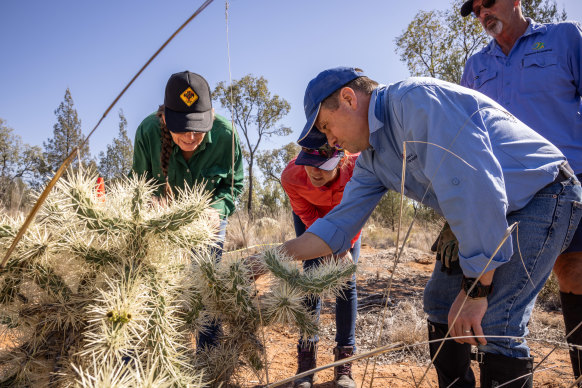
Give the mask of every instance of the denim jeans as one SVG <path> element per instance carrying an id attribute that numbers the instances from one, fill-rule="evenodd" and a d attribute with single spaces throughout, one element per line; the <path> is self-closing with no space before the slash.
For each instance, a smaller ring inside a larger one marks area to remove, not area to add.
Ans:
<path id="1" fill-rule="evenodd" d="M 509 261 L 496 269 L 493 280 L 493 291 L 488 297 L 488 308 L 482 320 L 481 325 L 486 336 L 513 336 L 517 339 L 487 337 L 487 345 L 479 346 L 480 351 L 505 355 L 509 357 L 530 357 L 529 348 L 524 338 L 528 333 L 528 324 L 536 298 L 551 272 L 556 258 L 570 243 L 582 214 L 582 191 L 579 184 L 574 185 L 571 179 L 550 185 L 540 190 L 524 208 L 507 215 L 508 225 L 518 222 L 518 227 L 512 234 L 514 252 Z M 424 293 L 424 309 L 430 321 L 438 323 L 447 324 L 449 309 L 461 289 L 462 271 L 457 271 L 450 274 L 441 271 L 441 264 L 438 260 Z M 522 263 L 519 252 L 521 250 Z"/>
<path id="2" fill-rule="evenodd" d="M 215 347 L 218 343 L 218 338 L 222 331 L 222 328 L 220 322 L 215 321 L 205 327 L 205 332 L 199 332 L 196 341 L 197 351 L 203 347 Z M 227 219 L 222 219 L 219 226 L 219 231 L 217 235 L 218 240 L 217 243 L 217 247 L 211 248 L 211 255 L 216 256 L 217 261 L 220 261 L 223 251 L 225 236 L 226 235 Z"/>
<path id="3" fill-rule="evenodd" d="M 580 222 L 576 231 L 573 238 L 568 247 L 563 253 L 579 252 L 582 252 L 582 222 Z M 577 178 L 581 183 L 582 181 L 582 174 L 577 174 Z"/>
<path id="4" fill-rule="evenodd" d="M 335 313 L 336 329 L 336 333 L 335 340 L 338 346 L 355 346 L 355 329 L 357 313 L 357 299 L 356 280 L 355 274 L 342 290 L 342 295 L 336 297 L 336 309 Z M 304 300 L 307 309 L 315 314 L 318 322 L 321 308 L 321 298 L 317 297 L 309 297 Z M 296 235 L 299 236 L 305 232 L 306 228 L 300 218 L 293 212 L 293 218 Z M 361 246 L 361 235 L 350 251 L 355 264 L 357 264 Z M 318 265 L 322 257 L 310 260 L 303 261 L 303 269 L 307 270 L 314 266 Z M 319 341 L 319 337 L 308 338 L 308 342 L 315 344 Z M 300 337 L 298 342 L 299 346 L 304 347 L 309 346 Z"/>

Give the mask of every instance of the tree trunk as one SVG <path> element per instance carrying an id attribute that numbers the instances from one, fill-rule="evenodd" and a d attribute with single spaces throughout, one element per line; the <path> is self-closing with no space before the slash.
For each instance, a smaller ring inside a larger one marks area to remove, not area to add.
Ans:
<path id="1" fill-rule="evenodd" d="M 249 189 L 248 196 L 247 211 L 248 215 L 252 220 L 252 209 L 253 187 L 253 165 L 254 159 L 252 153 L 249 159 L 249 169 L 248 167 L 249 175 Z"/>

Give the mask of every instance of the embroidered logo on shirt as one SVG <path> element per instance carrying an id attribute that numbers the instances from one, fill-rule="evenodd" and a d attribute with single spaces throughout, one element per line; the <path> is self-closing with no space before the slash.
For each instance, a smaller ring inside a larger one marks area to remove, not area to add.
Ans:
<path id="1" fill-rule="evenodd" d="M 199 97 L 198 96 L 189 86 L 180 96 L 180 97 L 184 102 L 187 106 L 191 106 L 193 103 L 197 101 Z"/>
<path id="2" fill-rule="evenodd" d="M 545 47 L 545 46 L 543 42 L 537 42 L 533 45 L 532 49 L 534 50 L 538 50 L 546 48 Z"/>

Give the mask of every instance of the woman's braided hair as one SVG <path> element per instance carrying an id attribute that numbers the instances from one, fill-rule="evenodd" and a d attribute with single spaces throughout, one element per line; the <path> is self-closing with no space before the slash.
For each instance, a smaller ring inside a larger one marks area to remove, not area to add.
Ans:
<path id="1" fill-rule="evenodd" d="M 172 197 L 173 193 L 168 181 L 168 172 L 169 160 L 173 150 L 174 143 L 169 130 L 161 116 L 164 114 L 164 105 L 160 105 L 156 114 L 158 118 L 160 123 L 161 135 L 161 165 L 162 171 L 165 177 L 166 185 L 165 189 L 167 197 Z"/>

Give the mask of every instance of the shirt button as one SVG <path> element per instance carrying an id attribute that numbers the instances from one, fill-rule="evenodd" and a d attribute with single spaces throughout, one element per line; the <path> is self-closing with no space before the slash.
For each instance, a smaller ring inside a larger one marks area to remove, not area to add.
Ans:
<path id="1" fill-rule="evenodd" d="M 188 169 L 187 168 L 186 172 L 190 173 L 190 170 Z"/>
<path id="2" fill-rule="evenodd" d="M 460 181 L 459 179 L 455 177 L 456 178 L 453 178 L 451 182 L 452 182 L 453 185 L 459 185 Z"/>
<path id="3" fill-rule="evenodd" d="M 215 181 L 214 179 L 210 181 L 212 182 L 210 183 L 213 183 L 214 185 Z"/>
<path id="4" fill-rule="evenodd" d="M 161 174 L 157 174 L 158 179 L 159 178 Z"/>

